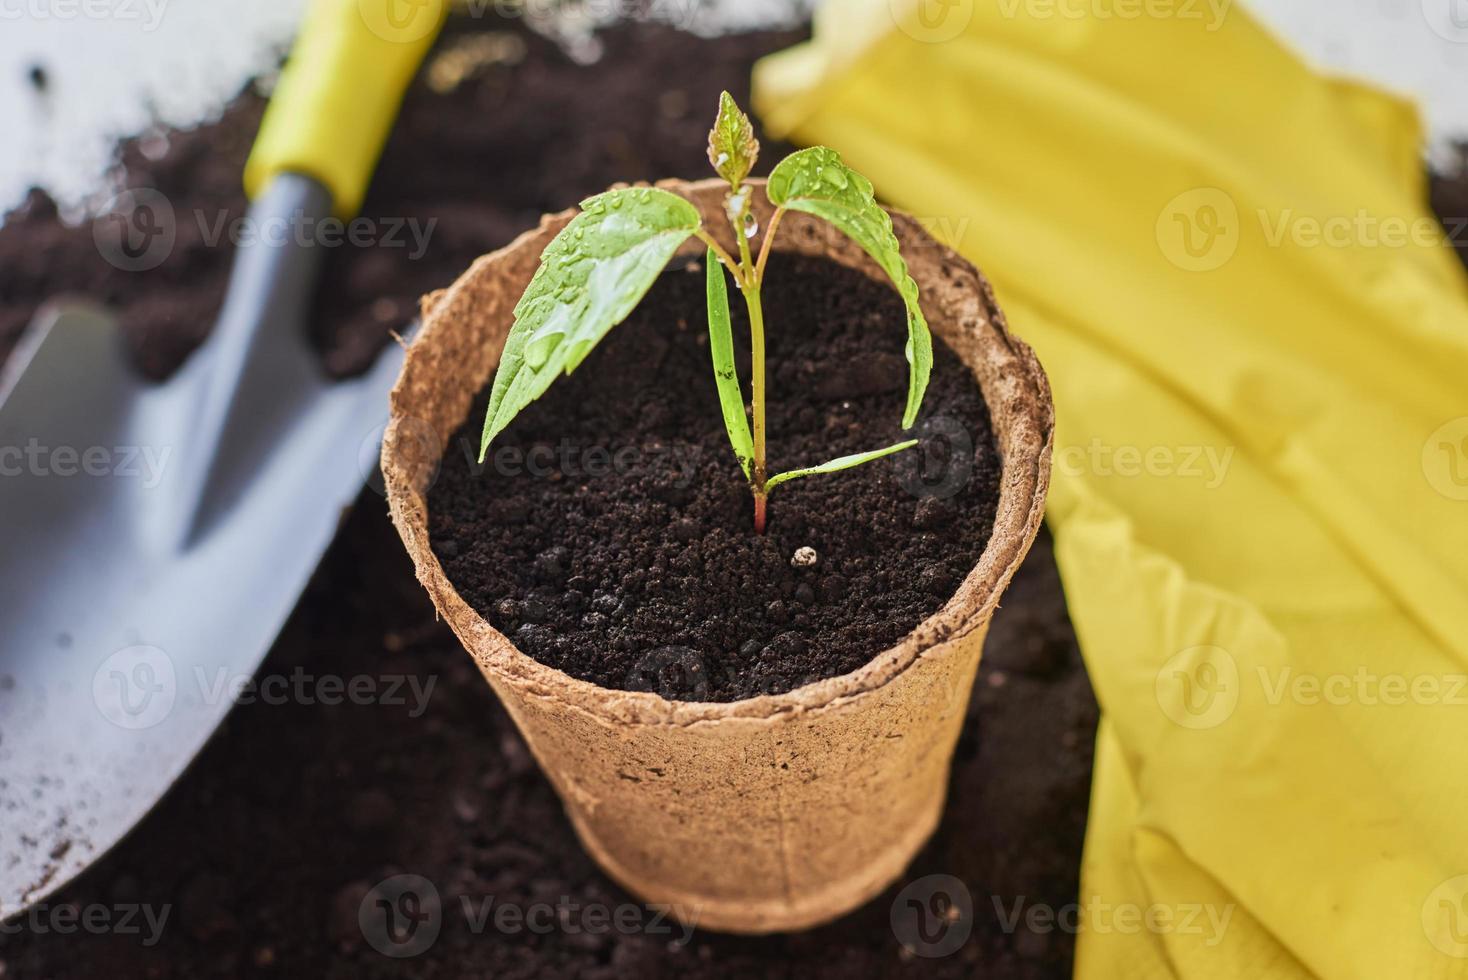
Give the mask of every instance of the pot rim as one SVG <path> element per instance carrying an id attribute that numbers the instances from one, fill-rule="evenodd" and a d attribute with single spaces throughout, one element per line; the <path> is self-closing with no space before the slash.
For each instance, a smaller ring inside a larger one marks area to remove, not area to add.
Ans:
<path id="1" fill-rule="evenodd" d="M 818 709 L 837 708 L 887 685 L 935 647 L 984 626 L 1022 560 L 1042 521 L 1051 465 L 1054 417 L 1048 379 L 1030 347 L 1011 334 L 989 283 L 977 269 L 946 246 L 931 238 L 909 214 L 888 208 L 901 234 L 921 236 L 941 257 L 942 269 L 971 276 L 985 320 L 960 324 L 956 328 L 976 341 L 985 358 L 993 360 L 1006 391 L 990 391 L 966 361 L 996 423 L 994 429 L 1001 459 L 1000 494 L 993 527 L 979 559 L 944 605 L 896 643 L 851 672 L 811 682 L 781 694 L 765 694 L 730 702 L 671 701 L 658 694 L 606 688 L 544 664 L 522 652 L 465 601 L 450 582 L 429 541 L 426 495 L 414 487 L 408 464 L 397 459 L 393 448 L 400 425 L 422 422 L 409 410 L 415 384 L 437 373 L 431 349 L 435 339 L 456 327 L 441 314 L 467 298 L 470 286 L 504 258 L 570 221 L 578 208 L 543 216 L 538 226 L 522 233 L 506 246 L 480 257 L 448 288 L 424 298 L 422 325 L 407 350 L 403 367 L 390 396 L 391 411 L 381 456 L 390 513 L 413 561 L 418 578 L 468 651 L 493 675 L 528 696 L 551 700 L 607 724 L 684 727 L 737 719 L 766 722 Z M 728 185 L 720 179 L 662 180 L 655 185 L 691 199 Z M 1000 439 L 1000 411 L 1009 416 L 1010 436 Z M 720 227 L 711 233 L 725 238 L 729 230 Z M 748 179 L 745 184 L 763 186 L 763 179 Z"/>

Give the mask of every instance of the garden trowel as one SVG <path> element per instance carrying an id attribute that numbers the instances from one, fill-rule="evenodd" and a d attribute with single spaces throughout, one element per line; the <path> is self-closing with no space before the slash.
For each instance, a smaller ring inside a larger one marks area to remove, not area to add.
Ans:
<path id="1" fill-rule="evenodd" d="M 443 4 L 409 5 L 401 19 L 388 18 L 392 1 L 323 0 L 311 8 L 266 114 L 244 177 L 252 199 L 223 307 L 210 338 L 168 383 L 148 386 L 136 377 L 104 312 L 77 305 L 57 306 L 39 316 L 0 380 L 0 920 L 38 903 L 116 843 L 160 798 L 210 736 L 271 645 L 349 506 L 371 475 L 401 351 L 391 345 L 363 377 L 333 383 L 322 374 L 304 323 L 327 240 L 320 221 L 354 215 L 407 84 L 441 24 Z M 123 194 L 112 210 L 116 225 L 93 228 L 104 259 L 141 274 L 167 257 L 175 221 L 186 220 L 156 191 Z"/>

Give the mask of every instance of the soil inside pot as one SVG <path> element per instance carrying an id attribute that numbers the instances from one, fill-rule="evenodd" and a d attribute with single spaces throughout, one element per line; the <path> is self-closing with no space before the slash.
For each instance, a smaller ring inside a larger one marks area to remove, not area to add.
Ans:
<path id="1" fill-rule="evenodd" d="M 702 265 L 691 261 L 664 273 L 631 317 L 614 331 L 572 376 L 560 379 L 497 440 L 482 468 L 475 460 L 487 389 L 447 449 L 429 504 L 432 545 L 460 595 L 525 653 L 573 676 L 611 688 L 654 691 L 672 699 L 726 701 L 785 691 L 858 668 L 941 608 L 982 554 L 996 514 L 1000 466 L 982 393 L 958 357 L 936 337 L 934 365 L 913 450 L 859 467 L 782 484 L 771 496 L 769 529 L 763 537 L 753 532 L 751 496 L 724 434 L 708 351 Z M 907 378 L 904 307 L 890 285 L 823 259 L 776 253 L 763 288 L 767 322 L 771 468 L 775 473 L 898 442 Z M 747 327 L 739 308 L 734 326 L 741 378 L 748 379 Z"/>

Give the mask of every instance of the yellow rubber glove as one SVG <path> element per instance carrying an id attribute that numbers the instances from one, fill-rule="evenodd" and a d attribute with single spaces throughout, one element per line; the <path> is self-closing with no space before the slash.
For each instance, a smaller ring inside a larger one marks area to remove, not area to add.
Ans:
<path id="1" fill-rule="evenodd" d="M 1016 332 L 1035 345 L 1054 386 L 1058 424 L 1050 517 L 1070 608 L 1103 713 L 1083 874 L 1076 974 L 1083 978 L 1207 977 L 1468 978 L 1468 283 L 1425 204 L 1418 119 L 1411 107 L 1379 92 L 1319 77 L 1228 0 L 1109 2 L 1054 0 L 830 0 L 819 13 L 814 40 L 757 66 L 755 105 L 774 135 L 836 147 L 891 203 L 914 213 L 991 276 Z"/>

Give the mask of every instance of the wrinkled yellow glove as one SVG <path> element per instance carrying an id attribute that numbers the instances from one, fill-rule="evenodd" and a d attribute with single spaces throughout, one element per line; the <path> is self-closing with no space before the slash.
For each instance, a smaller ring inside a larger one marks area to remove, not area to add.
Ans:
<path id="1" fill-rule="evenodd" d="M 1077 975 L 1082 978 L 1215 977 L 1468 978 L 1468 282 L 1426 207 L 1414 110 L 1379 92 L 1318 77 L 1228 0 L 1098 4 L 1055 0 L 831 0 L 820 11 L 814 40 L 757 66 L 755 104 L 774 135 L 836 147 L 891 203 L 914 213 L 991 276 L 1016 332 L 1035 345 L 1054 386 L 1058 425 L 1050 519 L 1070 607 L 1103 714 L 1082 883 Z"/>

